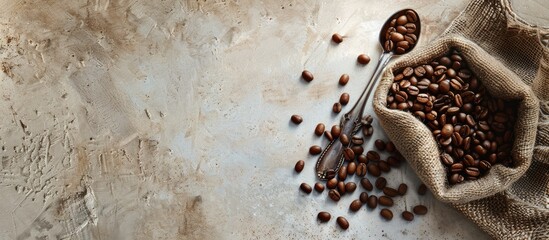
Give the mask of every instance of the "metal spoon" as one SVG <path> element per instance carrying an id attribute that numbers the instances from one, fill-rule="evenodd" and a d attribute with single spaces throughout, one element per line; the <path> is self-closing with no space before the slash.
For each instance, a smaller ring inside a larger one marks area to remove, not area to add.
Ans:
<path id="1" fill-rule="evenodd" d="M 342 116 L 340 122 L 341 134 L 345 134 L 350 137 L 357 133 L 362 126 L 361 122 L 365 106 L 373 88 L 374 84 L 379 78 L 382 71 L 392 57 L 392 56 L 404 54 L 409 52 L 415 47 L 421 28 L 420 20 L 416 12 L 411 9 L 406 9 L 398 11 L 394 14 L 384 23 L 379 36 L 379 40 L 383 50 L 378 61 L 373 74 L 365 89 L 351 110 Z M 345 146 L 335 137 L 323 151 L 320 155 L 317 161 L 316 168 L 317 175 L 320 179 L 324 180 L 334 176 L 342 165 L 344 161 L 343 149 L 350 146 Z M 391 29 L 395 24 L 397 17 L 411 15 L 407 18 L 414 23 L 416 30 L 412 33 L 416 36 L 413 43 L 406 49 L 403 48 L 399 49 L 396 48 L 396 43 L 392 42 L 390 34 L 387 34 L 388 31 L 396 31 L 396 28 Z M 392 44 L 387 47 L 386 44 Z"/>

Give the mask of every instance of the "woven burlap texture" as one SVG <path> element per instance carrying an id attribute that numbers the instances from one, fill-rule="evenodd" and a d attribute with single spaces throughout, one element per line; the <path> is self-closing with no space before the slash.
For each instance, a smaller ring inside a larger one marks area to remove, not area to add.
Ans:
<path id="1" fill-rule="evenodd" d="M 429 187 L 436 198 L 449 203 L 473 221 L 482 229 L 496 239 L 549 239 L 549 51 L 542 40 L 547 41 L 549 34 L 549 30 L 527 24 L 514 13 L 509 2 L 502 0 L 473 0 L 440 37 L 394 62 L 386 69 L 374 95 L 374 108 L 382 126 L 424 183 Z M 493 96 L 505 99 L 514 99 L 520 102 L 518 121 L 515 128 L 516 137 L 512 155 L 515 165 L 510 168 L 495 165 L 488 175 L 478 180 L 452 186 L 448 184 L 445 172 L 438 155 L 439 151 L 435 141 L 427 127 L 406 112 L 386 108 L 386 98 L 392 78 L 392 71 L 410 65 L 424 64 L 448 51 L 451 46 L 463 52 L 464 57 L 478 77 Z"/>

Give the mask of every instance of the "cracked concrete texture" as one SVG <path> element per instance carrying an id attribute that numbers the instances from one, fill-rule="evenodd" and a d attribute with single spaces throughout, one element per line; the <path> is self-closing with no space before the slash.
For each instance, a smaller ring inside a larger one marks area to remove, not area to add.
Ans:
<path id="1" fill-rule="evenodd" d="M 344 3 L 308 1 L 127 1 L 4 1 L 0 2 L 0 53 L 3 71 L 0 75 L 0 108 L 4 113 L 0 120 L 0 213 L 0 239 L 289 239 L 346 237 L 351 238 L 482 238 L 486 236 L 458 213 L 429 196 L 421 198 L 412 194 L 396 205 L 401 209 L 409 208 L 409 204 L 424 203 L 430 207 L 430 213 L 412 223 L 382 221 L 376 212 L 366 211 L 349 216 L 352 228 L 342 234 L 334 223 L 319 226 L 314 217 L 320 209 L 348 215 L 345 204 L 334 205 L 318 195 L 304 197 L 297 189 L 301 181 L 313 182 L 313 158 L 306 154 L 309 145 L 322 143 L 311 134 L 317 122 L 333 124 L 339 119 L 328 110 L 343 90 L 357 97 L 374 68 L 355 65 L 356 55 L 366 52 L 376 59 L 379 52 L 377 34 L 384 19 L 400 8 L 410 7 L 417 9 L 424 22 L 420 44 L 426 44 L 444 30 L 449 23 L 465 6 L 466 1 L 348 1 Z M 405 166 L 399 171 L 393 171 L 391 179 L 417 185 L 419 179 Z M 303 68 L 315 72 L 316 80 L 307 85 L 298 78 Z M 297 159 L 307 159 L 305 173 L 297 175 L 291 171 Z M 303 115 L 306 121 L 297 128 L 288 123 L 289 116 L 295 113 Z M 337 46 L 328 41 L 333 32 L 345 34 L 345 41 Z M 337 86 L 337 80 L 343 72 L 351 75 L 351 82 L 343 88 Z"/>

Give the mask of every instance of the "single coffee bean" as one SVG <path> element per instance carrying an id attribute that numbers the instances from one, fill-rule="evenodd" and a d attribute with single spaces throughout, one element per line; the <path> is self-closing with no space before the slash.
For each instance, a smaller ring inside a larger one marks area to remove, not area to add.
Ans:
<path id="1" fill-rule="evenodd" d="M 340 198 L 341 200 L 341 196 L 337 190 L 333 189 L 328 192 L 328 198 L 329 196 L 331 200 L 332 199 L 335 202 L 339 201 Z"/>
<path id="2" fill-rule="evenodd" d="M 421 93 L 417 95 L 416 100 L 417 101 L 424 104 L 428 102 L 429 100 L 429 95 L 428 95 L 425 93 Z"/>
<path id="3" fill-rule="evenodd" d="M 321 153 L 322 152 L 322 148 L 321 147 L 317 145 L 314 145 L 309 148 L 309 153 L 312 155 L 317 155 Z"/>
<path id="4" fill-rule="evenodd" d="M 316 184 L 315 182 L 314 188 L 317 192 L 321 193 L 323 192 L 325 188 L 323 184 L 318 182 Z"/>
<path id="5" fill-rule="evenodd" d="M 420 92 L 419 88 L 415 86 L 412 86 L 408 87 L 407 91 L 410 96 L 417 96 Z"/>
<path id="6" fill-rule="evenodd" d="M 376 179 L 375 184 L 376 188 L 380 190 L 382 190 L 386 187 L 387 181 L 384 177 L 380 177 Z"/>
<path id="7" fill-rule="evenodd" d="M 414 69 L 414 74 L 418 77 L 423 77 L 425 75 L 426 71 L 424 67 L 423 66 L 419 66 Z"/>
<path id="8" fill-rule="evenodd" d="M 371 126 L 365 126 L 367 127 L 363 127 L 362 130 L 363 135 L 367 137 L 370 136 L 372 136 L 374 131 L 373 127 Z"/>
<path id="9" fill-rule="evenodd" d="M 322 222 L 328 222 L 331 218 L 331 214 L 327 212 L 319 212 L 317 216 L 317 219 Z"/>
<path id="10" fill-rule="evenodd" d="M 367 165 L 364 163 L 359 163 L 357 167 L 356 174 L 358 176 L 362 177 L 366 175 L 367 171 Z"/>
<path id="11" fill-rule="evenodd" d="M 413 23 L 417 22 L 418 18 L 418 17 L 414 11 L 409 10 L 409 11 L 406 12 L 406 13 L 407 22 Z"/>
<path id="12" fill-rule="evenodd" d="M 339 169 L 338 174 L 338 178 L 341 180 L 339 181 L 344 181 L 346 179 L 347 175 L 347 170 L 346 166 L 341 166 Z"/>
<path id="13" fill-rule="evenodd" d="M 351 193 L 355 191 L 357 187 L 357 185 L 353 182 L 349 182 L 345 184 L 345 188 L 346 192 Z"/>
<path id="14" fill-rule="evenodd" d="M 403 41 L 404 39 L 404 35 L 400 33 L 396 32 L 391 32 L 390 36 L 390 40 L 394 42 L 396 42 Z"/>
<path id="15" fill-rule="evenodd" d="M 408 187 L 405 183 L 401 183 L 398 188 L 398 190 L 397 190 L 399 195 L 404 196 L 406 194 Z"/>
<path id="16" fill-rule="evenodd" d="M 403 71 L 402 73 L 405 77 L 409 77 L 413 75 L 414 71 L 415 70 L 411 67 L 406 67 Z"/>
<path id="17" fill-rule="evenodd" d="M 407 17 L 406 15 L 402 15 L 398 17 L 396 21 L 396 24 L 401 25 L 403 25 L 407 23 L 408 22 Z"/>
<path id="18" fill-rule="evenodd" d="M 385 148 L 387 152 L 392 153 L 396 151 L 396 148 L 392 141 L 390 141 L 386 143 L 386 148 Z"/>
<path id="19" fill-rule="evenodd" d="M 394 45 L 393 41 L 389 40 L 386 40 L 384 44 L 384 48 L 385 52 L 389 52 L 393 50 L 394 46 Z"/>
<path id="20" fill-rule="evenodd" d="M 347 173 L 348 175 L 352 175 L 355 174 L 357 166 L 355 162 L 353 160 L 351 163 L 350 161 L 348 165 L 347 166 Z"/>
<path id="21" fill-rule="evenodd" d="M 403 26 L 406 28 L 406 33 L 415 33 L 417 29 L 417 28 L 416 24 L 412 23 L 408 23 Z"/>
<path id="22" fill-rule="evenodd" d="M 339 85 L 344 86 L 347 84 L 350 78 L 348 74 L 342 74 L 340 78 L 339 79 Z"/>
<path id="23" fill-rule="evenodd" d="M 300 173 L 303 170 L 305 163 L 303 160 L 298 160 L 300 161 L 297 161 L 294 168 L 296 172 Z"/>
<path id="24" fill-rule="evenodd" d="M 359 197 L 360 202 L 363 203 L 367 203 L 368 199 L 368 197 L 369 197 L 367 192 L 362 192 Z"/>
<path id="25" fill-rule="evenodd" d="M 350 148 L 353 150 L 353 151 L 355 155 L 355 156 L 360 155 L 364 152 L 364 148 L 362 146 L 358 145 L 355 145 Z"/>
<path id="26" fill-rule="evenodd" d="M 370 61 L 370 57 L 368 55 L 364 54 L 360 54 L 357 58 L 357 61 L 361 64 L 365 65 L 369 63 Z"/>
<path id="27" fill-rule="evenodd" d="M 397 26 L 395 30 L 400 33 L 402 34 L 406 34 L 407 32 L 407 28 L 404 26 Z"/>
<path id="28" fill-rule="evenodd" d="M 371 191 L 373 190 L 373 186 L 369 180 L 369 179 L 365 177 L 363 178 L 362 178 L 360 182 L 362 187 L 366 190 Z"/>
<path id="29" fill-rule="evenodd" d="M 316 134 L 314 135 L 320 136 L 324 133 L 325 129 L 325 125 L 322 123 L 321 123 L 317 124 L 317 125 L 314 132 Z"/>
<path id="30" fill-rule="evenodd" d="M 335 33 L 331 36 L 333 37 L 331 38 L 333 42 L 338 44 L 342 42 L 343 40 L 343 36 L 337 33 Z"/>
<path id="31" fill-rule="evenodd" d="M 351 141 L 354 145 L 362 145 L 364 142 L 364 138 L 360 136 L 356 135 L 353 135 Z"/>
<path id="32" fill-rule="evenodd" d="M 334 103 L 334 104 L 332 109 L 334 113 L 340 113 L 342 109 L 342 104 L 338 102 Z"/>
<path id="33" fill-rule="evenodd" d="M 421 195 L 425 195 L 427 191 L 427 186 L 425 184 L 421 184 L 418 188 L 418 194 Z"/>
<path id="34" fill-rule="evenodd" d="M 339 195 L 344 195 L 346 192 L 345 183 L 343 181 L 339 181 L 337 185 L 337 189 L 336 187 L 337 191 L 341 194 Z"/>
<path id="35" fill-rule="evenodd" d="M 413 212 L 418 215 L 424 215 L 426 214 L 428 210 L 426 206 L 422 205 L 418 205 L 413 208 Z"/>
<path id="36" fill-rule="evenodd" d="M 327 170 L 326 171 L 326 179 L 330 180 L 331 179 L 335 178 L 336 174 L 336 171 L 333 169 L 329 169 Z"/>
<path id="37" fill-rule="evenodd" d="M 303 120 L 303 118 L 301 116 L 297 115 L 293 115 L 291 116 L 291 120 L 295 125 L 296 123 L 296 125 L 301 123 Z"/>
<path id="38" fill-rule="evenodd" d="M 489 161 L 485 160 L 481 160 L 479 163 L 479 166 L 480 170 L 484 171 L 485 172 L 489 171 L 491 167 L 491 163 Z"/>
<path id="39" fill-rule="evenodd" d="M 344 230 L 347 230 L 349 227 L 349 223 L 344 217 L 340 216 L 336 219 L 337 224 Z"/>
<path id="40" fill-rule="evenodd" d="M 451 137 L 454 131 L 453 125 L 451 124 L 445 124 L 442 128 L 441 132 L 441 136 L 444 138 L 446 138 Z"/>
<path id="41" fill-rule="evenodd" d="M 362 206 L 362 201 L 361 203 L 360 199 L 355 199 L 357 200 L 352 201 L 349 207 L 350 210 L 354 212 L 359 211 Z"/>
<path id="42" fill-rule="evenodd" d="M 469 176 L 474 177 L 478 177 L 480 174 L 480 172 L 478 168 L 474 167 L 467 167 L 465 170 L 466 174 Z"/>
<path id="43" fill-rule="evenodd" d="M 380 154 L 375 151 L 371 150 L 367 152 L 366 156 L 369 162 L 370 161 L 379 161 L 380 159 Z"/>
<path id="44" fill-rule="evenodd" d="M 390 170 L 390 165 L 386 162 L 388 161 L 380 160 L 378 164 L 379 168 L 382 172 L 389 172 Z"/>
<path id="45" fill-rule="evenodd" d="M 375 140 L 374 144 L 376 148 L 380 151 L 384 151 L 386 148 L 386 144 L 383 140 L 379 139 Z"/>
<path id="46" fill-rule="evenodd" d="M 383 218 L 387 220 L 391 220 L 393 218 L 393 214 L 392 211 L 386 208 L 383 208 L 380 213 L 380 214 Z"/>
<path id="47" fill-rule="evenodd" d="M 357 160 L 359 163 L 363 163 L 367 164 L 368 162 L 367 158 L 364 154 L 360 154 L 357 158 Z"/>
<path id="48" fill-rule="evenodd" d="M 340 136 L 341 132 L 341 127 L 338 125 L 333 125 L 331 129 L 331 134 L 333 138 L 338 138 Z"/>
<path id="49" fill-rule="evenodd" d="M 344 149 L 343 154 L 345 160 L 350 161 L 354 160 L 355 156 L 355 154 L 353 150 L 350 148 L 348 147 Z"/>
<path id="50" fill-rule="evenodd" d="M 402 218 L 407 221 L 412 221 L 414 218 L 414 214 L 411 212 L 407 211 L 403 211 L 402 214 Z"/>
<path id="51" fill-rule="evenodd" d="M 391 156 L 387 158 L 387 163 L 392 167 L 399 167 L 401 163 L 401 160 L 399 158 L 392 156 Z"/>
<path id="52" fill-rule="evenodd" d="M 377 198 L 375 195 L 370 195 L 367 202 L 367 206 L 372 209 L 376 208 L 377 206 L 378 199 Z"/>
<path id="53" fill-rule="evenodd" d="M 337 186 L 338 180 L 335 178 L 331 178 L 331 179 L 327 181 L 326 186 L 329 189 L 335 189 Z"/>
<path id="54" fill-rule="evenodd" d="M 368 170 L 368 171 L 372 176 L 379 177 L 381 174 L 381 170 L 380 170 L 378 165 L 374 163 L 367 166 Z"/>
<path id="55" fill-rule="evenodd" d="M 389 207 L 394 205 L 394 203 L 392 199 L 393 198 L 391 198 L 387 196 L 382 196 L 378 198 L 378 203 L 381 205 L 385 206 L 389 206 Z"/>
<path id="56" fill-rule="evenodd" d="M 308 70 L 304 70 L 302 73 L 302 77 L 305 81 L 310 82 L 314 79 L 314 78 L 313 74 L 309 71 Z"/>
<path id="57" fill-rule="evenodd" d="M 451 155 L 450 155 L 446 153 L 442 153 L 440 158 L 441 158 L 442 163 L 447 166 L 451 166 L 454 162 L 454 160 Z"/>
<path id="58" fill-rule="evenodd" d="M 302 183 L 300 186 L 300 189 L 304 192 L 308 194 L 310 194 L 312 191 L 312 187 L 306 183 Z"/>
<path id="59" fill-rule="evenodd" d="M 350 97 L 348 93 L 342 93 L 340 97 L 339 102 L 343 105 L 347 105 L 349 103 Z"/>
<path id="60" fill-rule="evenodd" d="M 349 137 L 345 134 L 341 134 L 339 138 L 339 139 L 343 146 L 347 146 L 350 142 Z"/>
<path id="61" fill-rule="evenodd" d="M 464 177 L 461 175 L 457 173 L 453 173 L 450 177 L 449 180 L 450 184 L 455 184 L 460 183 L 464 181 Z"/>
<path id="62" fill-rule="evenodd" d="M 398 190 L 395 189 L 390 187 L 387 187 L 383 188 L 383 193 L 388 196 L 391 197 L 395 197 L 400 194 L 399 193 Z"/>

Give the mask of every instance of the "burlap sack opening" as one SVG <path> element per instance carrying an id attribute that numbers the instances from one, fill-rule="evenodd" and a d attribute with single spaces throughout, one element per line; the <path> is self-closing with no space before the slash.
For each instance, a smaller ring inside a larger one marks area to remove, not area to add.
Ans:
<path id="1" fill-rule="evenodd" d="M 506 189 L 526 172 L 531 163 L 538 119 L 539 103 L 533 91 L 521 81 L 521 78 L 507 68 L 476 44 L 464 38 L 454 35 L 447 35 L 398 59 L 386 69 L 374 95 L 374 109 L 381 124 L 387 134 L 421 179 L 431 190 L 434 196 L 441 201 L 453 203 L 463 203 L 491 196 Z M 440 160 L 440 151 L 430 130 L 421 122 L 409 113 L 398 110 L 393 110 L 386 107 L 386 99 L 390 86 L 393 81 L 393 71 L 408 66 L 415 66 L 429 63 L 434 59 L 447 53 L 451 48 L 459 50 L 470 67 L 492 96 L 506 100 L 515 100 L 519 102 L 517 121 L 515 127 L 515 139 L 512 152 L 514 166 L 508 167 L 498 164 L 494 165 L 488 174 L 474 181 L 466 181 L 461 184 L 449 185 L 445 169 Z"/>

